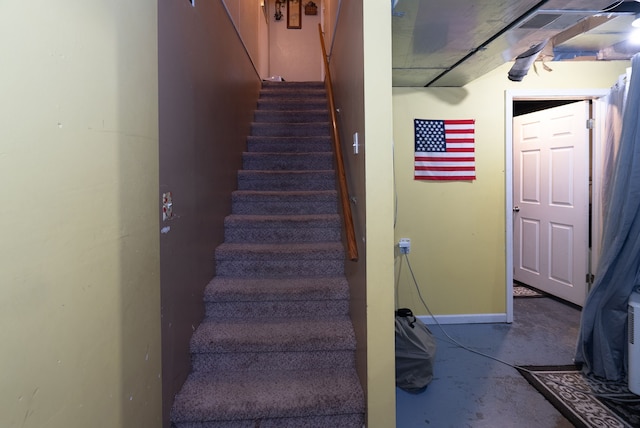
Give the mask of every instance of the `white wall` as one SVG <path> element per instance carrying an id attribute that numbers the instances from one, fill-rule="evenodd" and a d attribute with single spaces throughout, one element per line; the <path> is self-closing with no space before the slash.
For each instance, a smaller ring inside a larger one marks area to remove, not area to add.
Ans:
<path id="1" fill-rule="evenodd" d="M 301 29 L 287 29 L 287 8 L 282 9 L 283 17 L 279 22 L 274 19 L 275 0 L 269 0 L 269 29 L 270 51 L 269 76 L 281 76 L 287 81 L 320 81 L 322 77 L 322 58 L 318 30 L 321 14 L 320 1 L 315 2 L 318 7 L 318 15 L 305 15 L 304 6 L 307 2 L 303 0 L 298 0 L 302 3 L 301 16 Z"/>
<path id="2" fill-rule="evenodd" d="M 234 24 L 236 30 L 240 35 L 245 48 L 251 59 L 254 67 L 261 77 L 267 77 L 269 64 L 268 59 L 268 31 L 267 22 L 262 5 L 264 1 L 266 9 L 266 0 L 222 0 Z"/>

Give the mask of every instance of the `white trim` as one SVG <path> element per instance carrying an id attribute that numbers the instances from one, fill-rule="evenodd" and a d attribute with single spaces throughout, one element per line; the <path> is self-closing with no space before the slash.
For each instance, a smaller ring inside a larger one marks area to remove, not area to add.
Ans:
<path id="1" fill-rule="evenodd" d="M 597 275 L 597 267 L 600 255 L 601 248 L 602 228 L 602 209 L 601 198 L 603 191 L 603 166 L 604 147 L 606 143 L 606 137 L 605 126 L 597 126 L 605 123 L 607 116 L 607 98 L 603 97 L 595 100 L 593 108 L 593 117 L 595 124 L 593 132 L 592 165 L 592 193 L 591 250 L 589 264 L 591 274 Z M 590 292 L 590 284 L 587 291 Z"/>
<path id="2" fill-rule="evenodd" d="M 424 323 L 429 325 L 436 324 L 436 319 L 439 324 L 468 324 L 491 323 L 503 323 L 507 322 L 507 314 L 503 313 L 496 313 L 492 314 L 470 314 L 448 315 L 436 315 L 434 321 L 434 318 L 430 316 L 418 316 L 416 317 Z"/>
<path id="3" fill-rule="evenodd" d="M 601 98 L 599 97 L 606 96 L 609 92 L 609 88 L 604 89 L 586 89 L 562 90 L 558 89 L 550 90 L 507 90 L 505 91 L 507 98 L 518 101 L 529 100 L 579 100 Z"/>
<path id="4" fill-rule="evenodd" d="M 584 100 L 601 98 L 609 93 L 609 89 L 603 89 L 531 90 L 505 90 L 505 196 L 506 232 L 505 241 L 506 245 L 505 276 L 507 281 L 506 294 L 507 309 L 506 318 L 509 323 L 513 322 L 513 203 L 513 143 L 512 139 L 513 135 L 512 125 L 513 115 L 513 101 L 532 100 Z"/>
<path id="5" fill-rule="evenodd" d="M 509 90 L 505 94 L 505 194 L 505 209 L 506 231 L 505 243 L 506 247 L 505 258 L 505 262 L 506 272 L 505 276 L 506 280 L 506 322 L 513 323 L 513 222 L 513 149 L 512 145 L 513 127 L 513 97 Z"/>

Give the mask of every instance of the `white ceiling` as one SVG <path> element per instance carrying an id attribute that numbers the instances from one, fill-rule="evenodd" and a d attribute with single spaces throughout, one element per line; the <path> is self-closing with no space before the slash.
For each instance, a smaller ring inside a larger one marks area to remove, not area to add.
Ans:
<path id="1" fill-rule="evenodd" d="M 640 3 L 636 1 L 588 0 L 392 0 L 393 56 L 393 86 L 448 86 L 459 87 L 507 62 L 540 43 L 547 44 L 539 56 L 547 61 L 627 59 L 640 50 L 640 47 L 631 47 L 626 41 L 636 12 L 640 12 Z"/>

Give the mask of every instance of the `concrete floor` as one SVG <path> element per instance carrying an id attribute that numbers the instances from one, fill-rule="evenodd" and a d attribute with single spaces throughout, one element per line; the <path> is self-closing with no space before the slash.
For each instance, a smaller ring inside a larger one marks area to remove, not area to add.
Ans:
<path id="1" fill-rule="evenodd" d="M 471 352 L 451 343 L 437 325 L 429 325 L 437 340 L 437 350 L 434 365 L 434 379 L 425 391 L 419 394 L 411 394 L 396 388 L 396 428 L 460 428 L 464 427 L 483 428 L 572 428 L 572 424 L 566 419 L 512 367 Z M 513 365 L 559 365 L 572 364 L 580 321 L 580 310 L 547 297 L 541 298 L 514 298 L 514 322 L 510 324 L 488 324 L 444 325 L 445 331 L 463 345 L 498 358 Z"/>

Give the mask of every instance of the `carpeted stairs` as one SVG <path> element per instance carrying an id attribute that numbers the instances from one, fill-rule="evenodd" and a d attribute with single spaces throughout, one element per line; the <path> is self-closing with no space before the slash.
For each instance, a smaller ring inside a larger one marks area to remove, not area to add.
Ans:
<path id="1" fill-rule="evenodd" d="M 178 428 L 361 428 L 364 424 L 364 397 L 355 369 L 355 338 L 349 315 L 349 291 L 344 272 L 345 257 L 341 234 L 326 95 L 323 82 L 264 82 L 238 180 L 238 190 L 232 194 L 232 214 L 225 219 L 225 242 L 215 250 L 216 276 L 207 286 L 205 292 L 206 317 L 194 333 L 191 341 L 192 371 L 172 405 L 172 426 Z"/>

